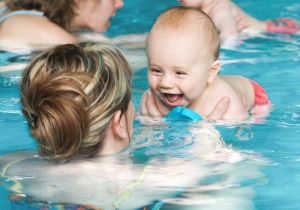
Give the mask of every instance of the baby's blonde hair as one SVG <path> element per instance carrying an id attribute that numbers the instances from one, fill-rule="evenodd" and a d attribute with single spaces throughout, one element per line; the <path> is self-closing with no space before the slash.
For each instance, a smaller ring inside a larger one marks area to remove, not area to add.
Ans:
<path id="1" fill-rule="evenodd" d="M 116 47 L 110 44 L 90 42 L 85 42 L 77 44 L 72 44 L 60 45 L 41 53 L 34 58 L 28 67 L 24 71 L 20 86 L 22 111 L 28 121 L 32 136 L 37 140 L 40 154 L 45 158 L 62 161 L 66 160 L 73 157 L 93 157 L 98 155 L 102 147 L 112 118 L 117 110 L 121 110 L 123 115 L 127 110 L 131 97 L 132 72 L 127 60 L 121 51 Z"/>
<path id="2" fill-rule="evenodd" d="M 219 37 L 218 32 L 212 20 L 206 13 L 199 9 L 192 7 L 175 6 L 177 7 L 172 7 L 164 11 L 157 19 L 151 30 L 151 31 L 156 29 L 165 30 L 171 30 L 175 32 L 184 30 L 185 31 L 196 31 L 202 33 L 205 40 L 204 41 L 206 44 L 208 51 L 212 53 L 214 60 L 217 60 L 219 56 L 220 46 L 220 41 Z M 199 35 L 199 40 L 201 37 Z"/>

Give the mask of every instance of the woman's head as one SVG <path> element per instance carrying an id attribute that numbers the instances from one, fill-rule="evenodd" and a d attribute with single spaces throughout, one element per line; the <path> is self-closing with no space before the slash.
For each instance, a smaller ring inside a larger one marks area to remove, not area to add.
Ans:
<path id="1" fill-rule="evenodd" d="M 124 6 L 123 0 L 47 0 L 4 0 L 6 5 L 12 10 L 35 10 L 44 12 L 45 16 L 51 21 L 68 31 L 80 29 L 86 29 L 94 31 L 106 31 L 110 24 L 109 19 L 114 16 L 117 10 Z"/>
<path id="2" fill-rule="evenodd" d="M 22 111 L 28 121 L 32 135 L 38 142 L 40 154 L 46 158 L 58 160 L 66 160 L 72 157 L 91 157 L 96 156 L 101 153 L 105 144 L 110 131 L 110 127 L 119 123 L 122 118 L 126 120 L 127 126 L 134 121 L 127 122 L 126 113 L 131 101 L 131 89 L 132 73 L 128 63 L 125 57 L 119 49 L 112 45 L 108 44 L 88 42 L 83 42 L 85 43 L 61 45 L 55 47 L 36 56 L 25 70 L 20 85 Z M 127 133 L 127 139 L 132 134 Z"/>
<path id="3" fill-rule="evenodd" d="M 117 10 L 123 7 L 124 3 L 123 4 L 123 0 L 74 0 L 76 5 L 74 10 L 76 14 L 74 18 L 71 23 L 72 29 L 85 29 L 95 31 L 97 32 L 106 31 L 110 25 L 110 17 L 111 19 L 115 15 Z"/>

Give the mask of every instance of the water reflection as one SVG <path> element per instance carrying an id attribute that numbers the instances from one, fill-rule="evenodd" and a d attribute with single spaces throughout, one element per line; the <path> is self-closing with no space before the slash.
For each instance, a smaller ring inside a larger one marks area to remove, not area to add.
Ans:
<path id="1" fill-rule="evenodd" d="M 67 163 L 57 164 L 41 159 L 34 151 L 21 151 L 4 155 L 0 157 L 1 175 L 1 185 L 5 187 L 10 191 L 27 195 L 26 205 L 30 205 L 28 199 L 29 195 L 36 200 L 55 203 L 64 204 L 92 205 L 105 209 L 136 209 L 145 206 L 155 205 L 162 209 L 166 208 L 173 209 L 175 204 L 180 209 L 254 209 L 253 199 L 256 194 L 253 187 L 266 184 L 267 180 L 261 170 L 269 161 L 261 156 L 250 151 L 240 151 L 232 148 L 223 142 L 218 131 L 208 124 L 190 124 L 184 132 L 179 132 L 177 125 L 169 124 L 151 126 L 146 129 L 142 126 L 135 131 L 135 136 L 130 147 L 118 155 L 84 160 L 75 160 Z"/>

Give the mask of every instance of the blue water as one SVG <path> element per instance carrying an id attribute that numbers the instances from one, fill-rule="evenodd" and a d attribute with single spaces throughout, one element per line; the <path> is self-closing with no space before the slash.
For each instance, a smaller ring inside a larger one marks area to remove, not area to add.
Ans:
<path id="1" fill-rule="evenodd" d="M 239 184 L 241 188 L 249 185 L 254 192 L 253 196 L 243 196 L 242 198 L 252 203 L 251 209 L 300 209 L 299 193 L 300 183 L 300 140 L 299 135 L 300 117 L 300 88 L 299 84 L 300 70 L 300 35 L 278 35 L 266 34 L 260 37 L 241 37 L 239 43 L 231 48 L 222 48 L 220 58 L 223 64 L 220 74 L 236 74 L 245 76 L 258 82 L 265 88 L 274 106 L 273 110 L 267 118 L 256 123 L 244 123 L 237 126 L 229 126 L 215 125 L 216 129 L 220 132 L 225 144 L 244 154 L 250 155 L 241 162 L 232 164 L 230 170 L 238 174 L 244 169 L 245 174 L 249 173 L 250 178 L 245 175 L 237 176 L 240 180 L 231 181 Z M 34 139 L 30 137 L 26 121 L 21 114 L 19 103 L 18 82 L 22 71 L 9 71 L 0 73 L 0 154 L 25 149 L 36 149 Z M 133 156 L 142 157 L 145 162 L 155 155 L 167 159 L 172 156 L 190 158 L 187 151 L 190 143 L 182 143 L 185 133 L 174 127 L 155 126 L 151 128 L 151 138 L 146 138 L 137 134 L 145 132 L 150 128 L 143 125 L 135 127 L 137 136 L 133 141 L 133 145 L 138 148 L 131 152 Z M 112 21 L 112 25 L 107 33 L 111 37 L 122 34 L 141 33 L 149 31 L 157 15 L 165 9 L 178 4 L 176 0 L 155 0 L 145 1 L 125 0 L 125 6 Z M 300 20 L 300 3 L 296 0 L 278 0 L 270 2 L 269 0 L 235 0 L 235 2 L 251 15 L 262 20 L 280 17 L 291 17 Z M 133 102 L 138 109 L 139 99 L 144 90 L 148 88 L 146 73 L 146 68 L 142 68 L 135 72 L 133 87 Z M 27 58 L 14 53 L 0 52 L 0 65 L 2 66 L 12 63 L 22 63 Z M 6 197 L 10 192 L 0 187 L 0 209 L 17 209 Z M 173 204 L 166 202 L 155 209 L 200 209 L 192 204 L 185 206 Z M 199 183 L 199 187 L 215 183 L 218 176 L 212 176 Z M 220 190 L 220 194 L 227 193 L 237 197 L 241 195 L 238 187 L 230 190 Z M 238 128 L 243 127 L 242 134 L 248 134 L 249 138 L 237 138 Z M 263 177 L 252 176 L 254 166 L 262 173 Z M 196 192 L 209 196 L 213 192 Z M 227 202 L 239 202 L 230 197 Z M 258 166 L 257 162 L 263 162 L 262 166 Z M 230 172 L 222 171 L 225 175 Z M 268 160 L 264 162 L 258 159 Z M 165 136 L 160 135 L 167 132 Z"/>

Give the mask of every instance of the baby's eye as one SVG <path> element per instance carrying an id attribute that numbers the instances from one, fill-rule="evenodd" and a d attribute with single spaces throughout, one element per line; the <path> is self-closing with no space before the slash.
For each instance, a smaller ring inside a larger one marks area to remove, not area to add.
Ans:
<path id="1" fill-rule="evenodd" d="M 187 75 L 186 74 L 185 72 L 176 72 L 176 75 L 181 75 L 179 76 L 183 75 Z"/>
<path id="2" fill-rule="evenodd" d="M 157 69 L 151 69 L 150 71 L 154 73 L 161 73 L 161 70 Z"/>

